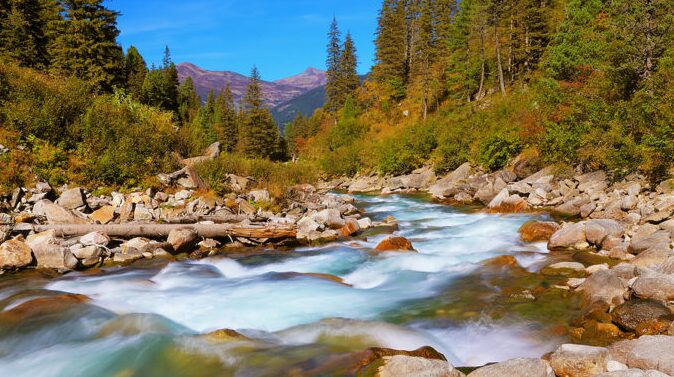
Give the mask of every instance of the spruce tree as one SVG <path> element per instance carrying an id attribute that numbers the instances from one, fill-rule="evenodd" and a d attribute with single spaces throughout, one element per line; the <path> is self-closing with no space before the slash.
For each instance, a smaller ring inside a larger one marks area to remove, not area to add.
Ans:
<path id="1" fill-rule="evenodd" d="M 5 56 L 15 61 L 22 66 L 41 69 L 47 68 L 49 61 L 47 49 L 48 42 L 47 35 L 48 22 L 47 13 L 42 10 L 48 5 L 46 1 L 43 8 L 43 0 L 6 0 L 1 4 L 0 17 L 0 56 Z"/>
<path id="2" fill-rule="evenodd" d="M 73 75 L 90 82 L 106 91 L 111 91 L 113 86 L 123 84 L 123 67 L 124 55 L 121 47 L 117 44 L 116 39 L 119 34 L 116 23 L 119 13 L 108 9 L 103 4 L 103 0 L 62 0 L 64 19 L 56 22 L 55 40 L 50 45 L 50 53 L 52 60 L 52 67 L 55 71 L 68 75 Z"/>
<path id="3" fill-rule="evenodd" d="M 188 76 L 179 87 L 178 92 L 178 115 L 180 123 L 184 125 L 188 124 L 193 120 L 201 106 L 201 101 L 195 90 L 193 79 Z"/>
<path id="4" fill-rule="evenodd" d="M 373 68 L 373 76 L 379 82 L 387 84 L 391 87 L 394 97 L 404 97 L 408 71 L 407 46 L 406 0 L 384 0 L 378 21 L 378 26 L 376 34 L 376 64 Z"/>
<path id="5" fill-rule="evenodd" d="M 341 108 L 349 95 L 353 95 L 360 83 L 359 77 L 357 71 L 357 61 L 356 48 L 354 42 L 350 33 L 347 33 L 340 55 L 338 71 L 338 106 Z"/>
<path id="6" fill-rule="evenodd" d="M 136 99 L 140 99 L 141 97 L 142 88 L 148 69 L 145 61 L 138 51 L 134 46 L 130 46 L 127 51 L 127 54 L 125 58 L 124 67 L 127 92 Z"/>
<path id="7" fill-rule="evenodd" d="M 269 158 L 276 156 L 279 150 L 280 141 L 280 137 L 278 129 L 269 110 L 264 107 L 260 76 L 258 70 L 254 67 L 251 73 L 251 77 L 247 87 L 247 91 L 243 102 L 244 108 L 244 120 L 242 125 L 243 131 L 243 151 L 248 157 Z"/>
<path id="8" fill-rule="evenodd" d="M 336 18 L 333 18 L 328 35 L 327 55 L 326 64 L 326 100 L 325 108 L 334 114 L 340 107 L 340 65 L 341 53 L 340 49 L 341 41 L 341 34 L 339 30 Z"/>
<path id="9" fill-rule="evenodd" d="M 238 143 L 239 135 L 239 128 L 236 110 L 230 85 L 229 84 L 221 91 L 216 100 L 215 109 L 215 117 L 220 141 L 224 150 L 228 152 L 232 152 L 235 150 Z"/>
<path id="10" fill-rule="evenodd" d="M 163 94 L 164 98 L 163 105 L 164 109 L 176 112 L 178 111 L 178 89 L 180 84 L 177 69 L 171 58 L 169 49 L 167 45 L 164 54 L 162 72 L 164 77 L 163 86 Z"/>

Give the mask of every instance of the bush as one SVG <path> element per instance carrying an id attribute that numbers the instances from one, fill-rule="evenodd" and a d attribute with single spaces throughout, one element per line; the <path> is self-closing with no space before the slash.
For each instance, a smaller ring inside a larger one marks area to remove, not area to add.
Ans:
<path id="1" fill-rule="evenodd" d="M 480 152 L 479 161 L 481 165 L 491 171 L 495 171 L 504 167 L 508 162 L 510 160 L 519 154 L 523 147 L 519 140 L 514 137 L 496 135 L 488 138 L 482 142 Z"/>
<path id="2" fill-rule="evenodd" d="M 377 148 L 378 158 L 378 166 L 381 173 L 386 174 L 406 174 L 424 165 L 429 159 L 433 151 L 437 146 L 437 141 L 434 124 L 427 122 L 422 123 L 410 126 L 404 129 L 398 134 L 383 140 Z"/>

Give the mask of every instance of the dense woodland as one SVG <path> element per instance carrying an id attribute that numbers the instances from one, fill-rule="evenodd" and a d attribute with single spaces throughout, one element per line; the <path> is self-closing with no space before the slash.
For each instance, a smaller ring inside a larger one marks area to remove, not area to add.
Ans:
<path id="1" fill-rule="evenodd" d="M 511 158 L 522 153 L 545 162 L 607 169 L 616 178 L 638 170 L 656 180 L 669 175 L 674 159 L 674 3 L 667 0 L 383 0 L 376 37 L 376 62 L 367 80 L 362 85 L 356 72 L 357 51 L 349 32 L 343 36 L 335 19 L 328 32 L 326 105 L 309 117 L 299 116 L 285 128 L 283 138 L 262 100 L 259 72 L 255 68 L 243 103 L 235 104 L 228 87 L 203 99 L 197 96 L 191 79 L 180 83 L 167 47 L 162 65 L 148 67 L 136 48 L 122 49 L 118 43 L 117 14 L 98 0 L 0 0 L 0 143 L 11 151 L 0 155 L 0 192 L 42 178 L 54 184 L 73 182 L 103 186 L 153 184 L 153 175 L 176 168 L 178 156 L 197 155 L 212 142 L 219 141 L 225 152 L 220 161 L 202 167 L 202 173 L 214 188 L 224 173 L 235 172 L 290 184 L 313 178 L 318 172 L 325 176 L 371 172 L 400 175 L 430 163 L 440 173 L 469 160 L 490 170 L 500 169 Z"/>

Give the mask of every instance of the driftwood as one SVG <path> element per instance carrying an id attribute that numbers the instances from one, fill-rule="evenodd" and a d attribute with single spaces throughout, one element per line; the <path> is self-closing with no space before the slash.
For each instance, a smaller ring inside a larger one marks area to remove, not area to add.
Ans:
<path id="1" fill-rule="evenodd" d="M 268 226 L 221 224 L 149 224 L 130 223 L 124 224 L 97 225 L 93 224 L 68 224 L 32 225 L 32 231 L 39 232 L 54 230 L 58 237 L 70 237 L 81 236 L 93 232 L 100 232 L 115 238 L 132 238 L 136 237 L 163 238 L 167 237 L 171 231 L 179 229 L 191 229 L 203 238 L 221 238 L 234 237 L 278 239 L 295 238 L 297 234 L 297 228 L 290 226 Z"/>
<path id="2" fill-rule="evenodd" d="M 229 215 L 198 215 L 181 217 L 171 218 L 162 221 L 167 224 L 194 224 L 202 222 L 212 222 L 216 224 L 239 223 L 245 220 L 249 219 L 248 215 L 242 214 L 241 215 L 235 214 Z"/>

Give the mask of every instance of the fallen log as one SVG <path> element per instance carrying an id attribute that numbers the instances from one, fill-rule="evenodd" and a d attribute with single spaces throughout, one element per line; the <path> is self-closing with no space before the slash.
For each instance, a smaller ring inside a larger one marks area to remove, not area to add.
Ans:
<path id="1" fill-rule="evenodd" d="M 202 222 L 212 222 L 216 224 L 239 223 L 245 220 L 249 219 L 248 215 L 242 214 L 243 215 L 232 214 L 230 215 L 198 215 L 181 217 L 171 218 L 165 220 L 161 219 L 162 223 L 169 224 L 194 224 Z"/>
<path id="2" fill-rule="evenodd" d="M 57 237 L 70 237 L 81 236 L 93 232 L 100 232 L 115 238 L 132 238 L 136 237 L 159 238 L 167 237 L 171 231 L 179 229 L 191 229 L 203 238 L 219 238 L 236 237 L 278 239 L 295 238 L 297 234 L 297 228 L 290 226 L 267 226 L 224 224 L 148 224 L 128 223 L 126 224 L 110 224 L 106 225 L 90 224 L 65 224 L 31 225 L 30 230 L 41 232 L 54 230 Z"/>

